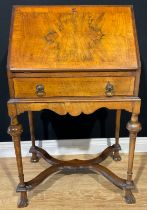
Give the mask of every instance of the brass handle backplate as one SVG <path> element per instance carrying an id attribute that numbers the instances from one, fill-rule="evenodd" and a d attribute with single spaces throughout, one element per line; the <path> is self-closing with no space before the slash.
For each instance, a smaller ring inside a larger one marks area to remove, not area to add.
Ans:
<path id="1" fill-rule="evenodd" d="M 45 95 L 44 86 L 45 85 L 39 84 L 37 85 L 36 86 L 36 92 L 37 96 L 41 96 L 40 97 Z"/>
<path id="2" fill-rule="evenodd" d="M 111 97 L 113 96 L 114 92 L 114 86 L 109 82 L 107 82 L 107 84 L 105 88 L 105 92 L 106 96 Z"/>

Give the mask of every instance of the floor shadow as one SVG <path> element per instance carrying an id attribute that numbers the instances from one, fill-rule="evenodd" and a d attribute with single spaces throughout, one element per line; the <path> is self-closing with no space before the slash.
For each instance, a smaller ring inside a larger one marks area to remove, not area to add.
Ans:
<path id="1" fill-rule="evenodd" d="M 29 194 L 29 198 L 31 199 L 35 196 L 36 196 L 42 192 L 43 192 L 50 188 L 56 181 L 60 179 L 64 176 L 70 175 L 73 174 L 79 174 L 84 175 L 88 174 L 89 175 L 93 178 L 98 182 L 99 180 L 94 178 L 96 177 L 92 175 L 97 174 L 98 178 L 100 175 L 99 173 L 92 171 L 94 170 L 84 169 L 63 169 L 63 170 L 53 174 L 46 179 L 46 180 L 41 183 L 41 188 L 40 190 L 40 185 L 35 189 L 38 189 L 39 190 L 35 190 L 30 193 Z M 105 162 L 104 166 L 107 167 L 108 167 L 108 165 L 113 161 L 110 157 L 107 161 L 108 162 Z M 44 162 L 40 162 L 41 166 L 46 166 L 46 163 Z M 87 158 L 87 155 L 85 155 L 84 160 L 86 160 Z M 103 184 L 105 188 L 106 188 L 107 182 L 106 182 L 105 186 L 103 182 Z M 64 156 L 62 156 L 62 161 L 64 158 Z M 94 158 L 93 154 L 91 157 L 92 158 Z M 91 158 L 88 158 L 88 160 L 89 159 Z"/>
<path id="2" fill-rule="evenodd" d="M 140 161 L 139 168 L 138 167 L 137 172 L 134 178 L 135 188 L 135 192 L 138 192 L 139 191 L 137 185 L 137 184 L 141 177 L 144 172 L 145 167 L 147 164 L 147 160 L 146 156 L 145 156 L 141 158 L 141 163 Z"/>
<path id="3" fill-rule="evenodd" d="M 0 161 L 0 164 L 2 169 L 5 173 L 6 176 L 10 182 L 12 187 L 14 188 L 12 189 L 15 189 L 18 184 L 13 177 L 14 177 L 12 173 L 12 171 L 7 163 L 7 161 Z M 17 194 L 16 193 L 15 190 L 14 190 L 13 195 Z M 18 181 L 19 183 L 19 180 Z"/>
<path id="4" fill-rule="evenodd" d="M 94 174 L 94 172 L 88 169 L 73 169 L 67 170 L 69 169 L 63 169 L 63 170 L 53 174 L 47 178 L 44 182 L 40 183 L 42 184 L 38 186 L 33 191 L 29 192 L 29 199 L 31 199 L 35 196 L 36 196 L 41 193 L 47 190 L 52 187 L 52 185 L 56 183 L 56 181 L 57 181 L 63 177 L 66 176 L 74 174 L 79 174 L 83 175 L 88 174 Z M 40 187 L 41 185 L 41 189 L 39 189 Z"/>

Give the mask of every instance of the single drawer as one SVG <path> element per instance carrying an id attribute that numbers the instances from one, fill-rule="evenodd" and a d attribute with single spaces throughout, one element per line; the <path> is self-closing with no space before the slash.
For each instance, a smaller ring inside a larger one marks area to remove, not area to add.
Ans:
<path id="1" fill-rule="evenodd" d="M 129 96 L 133 95 L 134 89 L 134 83 L 135 79 L 132 75 L 127 77 L 93 77 L 59 78 L 14 78 L 13 80 L 14 82 L 15 98 L 31 98 L 46 97 L 63 96 L 67 97 L 74 96 L 80 97 L 81 96 Z"/>

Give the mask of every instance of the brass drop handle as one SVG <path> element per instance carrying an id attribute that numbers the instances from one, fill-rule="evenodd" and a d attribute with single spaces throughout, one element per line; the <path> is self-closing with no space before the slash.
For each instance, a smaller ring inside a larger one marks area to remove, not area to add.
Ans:
<path id="1" fill-rule="evenodd" d="M 105 88 L 105 92 L 106 96 L 111 97 L 113 96 L 114 90 L 114 86 L 109 82 L 107 82 L 107 84 Z"/>
<path id="2" fill-rule="evenodd" d="M 45 85 L 39 84 L 37 85 L 36 86 L 36 92 L 37 96 L 41 97 L 45 95 L 44 86 Z"/>

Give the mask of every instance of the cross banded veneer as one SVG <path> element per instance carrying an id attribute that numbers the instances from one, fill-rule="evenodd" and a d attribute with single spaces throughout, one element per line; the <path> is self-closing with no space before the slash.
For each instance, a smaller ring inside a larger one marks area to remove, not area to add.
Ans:
<path id="1" fill-rule="evenodd" d="M 141 130 L 141 126 L 137 119 L 140 112 L 140 107 L 141 101 L 138 95 L 141 67 L 140 69 L 140 59 L 132 6 L 94 6 L 15 6 L 13 10 L 8 58 L 8 75 L 10 95 L 10 99 L 8 102 L 8 112 L 11 119 L 11 124 L 8 129 L 8 132 L 12 137 L 14 144 L 19 177 L 20 182 L 17 187 L 17 192 L 20 192 L 20 199 L 17 207 L 23 207 L 28 206 L 27 191 L 31 190 L 52 174 L 65 169 L 79 168 L 82 169 L 87 168 L 101 174 L 108 180 L 125 192 L 125 199 L 127 203 L 135 203 L 135 199 L 132 193 L 134 186 L 132 178 L 132 174 L 135 144 L 137 133 Z M 100 155 L 93 159 L 87 160 L 80 160 L 76 159 L 68 161 L 59 160 L 51 156 L 42 148 L 35 146 L 35 139 L 33 121 L 33 111 L 40 111 L 44 109 L 48 109 L 53 111 L 60 115 L 70 114 L 72 116 L 77 116 L 82 113 L 86 114 L 90 114 L 103 107 L 110 109 L 116 110 L 116 117 L 115 144 L 105 149 Z M 23 130 L 22 126 L 18 121 L 18 117 L 24 112 L 28 112 L 29 121 L 32 144 L 30 151 L 32 153 L 31 162 L 38 162 L 40 157 L 52 165 L 30 181 L 25 181 L 23 171 L 23 166 L 21 152 L 21 134 Z M 121 160 L 119 152 L 121 148 L 119 144 L 119 137 L 121 109 L 132 113 L 131 120 L 127 123 L 127 128 L 130 134 L 130 139 L 128 161 L 128 169 L 126 179 L 119 177 L 101 164 L 110 155 L 116 162 Z"/>

